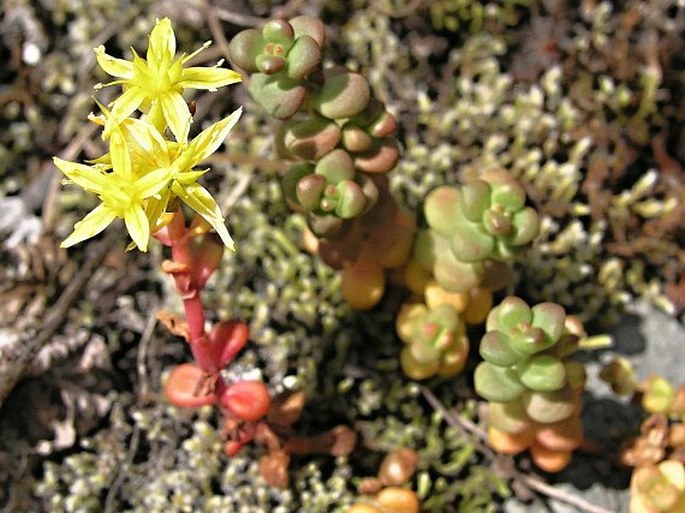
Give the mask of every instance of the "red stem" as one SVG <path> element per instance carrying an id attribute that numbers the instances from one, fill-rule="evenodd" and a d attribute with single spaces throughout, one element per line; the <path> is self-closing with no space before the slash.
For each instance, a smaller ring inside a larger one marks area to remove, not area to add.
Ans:
<path id="1" fill-rule="evenodd" d="M 167 226 L 173 262 L 186 267 L 186 271 L 180 270 L 174 273 L 176 288 L 182 297 L 189 334 L 189 342 L 194 358 L 204 372 L 212 373 L 216 371 L 210 346 L 205 334 L 205 314 L 199 291 L 192 277 L 193 257 L 190 247 L 190 240 L 186 235 L 185 218 L 180 208 Z"/>

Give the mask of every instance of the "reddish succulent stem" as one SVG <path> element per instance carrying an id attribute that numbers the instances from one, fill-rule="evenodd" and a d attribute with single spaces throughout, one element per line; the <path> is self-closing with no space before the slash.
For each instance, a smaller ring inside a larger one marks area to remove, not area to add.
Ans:
<path id="1" fill-rule="evenodd" d="M 166 226 L 171 247 L 172 261 L 179 266 L 174 275 L 176 287 L 182 297 L 186 319 L 188 325 L 189 341 L 194 358 L 205 372 L 211 373 L 217 370 L 212 368 L 210 364 L 213 360 L 209 345 L 207 341 L 205 330 L 205 314 L 199 290 L 192 277 L 193 257 L 190 247 L 190 240 L 186 235 L 185 218 L 180 208 L 175 214 L 172 221 Z"/>

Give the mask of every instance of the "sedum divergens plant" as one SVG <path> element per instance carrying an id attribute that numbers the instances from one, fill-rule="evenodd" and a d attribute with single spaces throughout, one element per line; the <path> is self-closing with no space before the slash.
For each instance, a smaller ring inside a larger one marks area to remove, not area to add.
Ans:
<path id="1" fill-rule="evenodd" d="M 87 165 L 55 158 L 55 164 L 71 182 L 99 196 L 101 203 L 74 227 L 74 231 L 61 245 L 68 247 L 98 234 L 117 218 L 122 218 L 133 241 L 129 247 L 147 251 L 151 234 L 171 249 L 172 260 L 163 262 L 162 269 L 173 276 L 176 288 L 183 300 L 185 321 L 165 312 L 160 318 L 174 334 L 183 336 L 189 343 L 195 362 L 182 364 L 173 369 L 165 383 L 165 394 L 170 403 L 182 407 L 217 405 L 226 417 L 224 452 L 232 455 L 255 436 L 258 423 L 268 412 L 271 402 L 269 391 L 262 382 L 254 380 L 226 381 L 219 372 L 232 361 L 248 340 L 248 326 L 238 321 L 216 323 L 208 332 L 205 327 L 205 313 L 200 294 L 209 278 L 219 265 L 225 246 L 233 250 L 233 243 L 215 199 L 197 180 L 208 171 L 196 167 L 219 148 L 239 118 L 241 109 L 208 127 L 192 140 L 188 140 L 192 118 L 190 109 L 182 95 L 184 88 L 213 89 L 240 81 L 235 71 L 218 67 L 184 67 L 188 60 L 206 46 L 191 55 L 176 57 L 176 42 L 170 19 L 158 20 L 150 35 L 146 61 L 135 54 L 132 62 L 108 56 L 102 47 L 96 48 L 97 61 L 104 70 L 120 79 L 106 85 L 121 84 L 125 92 L 106 107 L 99 104 L 102 115 L 89 115 L 91 121 L 103 127 L 103 140 L 109 143 L 109 152 Z M 179 202 L 184 203 L 197 214 L 188 228 Z M 221 245 L 209 233 L 212 227 L 221 240 Z M 137 110 L 141 112 L 140 117 L 130 117 Z M 174 138 L 167 138 L 167 129 Z"/>

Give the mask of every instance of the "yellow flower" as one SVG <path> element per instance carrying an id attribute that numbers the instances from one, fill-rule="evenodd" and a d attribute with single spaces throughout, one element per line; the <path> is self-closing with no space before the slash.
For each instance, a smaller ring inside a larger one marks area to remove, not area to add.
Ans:
<path id="1" fill-rule="evenodd" d="M 207 221 L 221 238 L 226 247 L 233 250 L 234 244 L 226 228 L 224 219 L 218 205 L 210 193 L 196 181 L 209 170 L 196 170 L 195 167 L 216 151 L 223 142 L 243 111 L 241 107 L 230 115 L 208 127 L 188 143 L 177 143 L 164 140 L 153 125 L 147 125 L 153 139 L 165 144 L 153 152 L 158 159 L 157 164 L 160 168 L 164 167 L 170 171 L 172 179 L 169 192 L 177 197 Z M 154 200 L 150 204 L 149 214 L 153 217 L 163 214 L 169 198 L 163 196 L 158 200 Z"/>
<path id="2" fill-rule="evenodd" d="M 91 166 L 67 161 L 54 157 L 54 163 L 70 181 L 93 193 L 97 194 L 102 202 L 83 219 L 75 224 L 72 234 L 62 242 L 61 246 L 66 248 L 92 237 L 104 230 L 116 218 L 123 219 L 127 229 L 136 246 L 142 251 L 147 251 L 150 233 L 150 223 L 145 210 L 146 200 L 160 194 L 169 183 L 172 176 L 172 170 L 165 168 L 156 169 L 137 177 L 132 170 L 131 159 L 123 133 L 119 130 L 113 130 L 110 142 L 111 171 L 105 164 L 95 164 Z"/>
<path id="3" fill-rule="evenodd" d="M 223 142 L 241 115 L 241 107 L 225 118 L 211 125 L 189 142 L 184 139 L 179 142 L 167 141 L 154 124 L 149 123 L 146 115 L 141 119 L 127 118 L 118 125 L 109 124 L 111 113 L 101 105 L 103 113 L 101 117 L 91 116 L 91 120 L 101 125 L 110 127 L 111 145 L 121 137 L 126 143 L 131 159 L 135 164 L 135 174 L 144 174 L 163 169 L 169 172 L 170 186 L 145 201 L 145 213 L 153 232 L 158 226 L 172 197 L 177 197 L 205 219 L 214 229 L 228 248 L 233 249 L 233 241 L 225 226 L 225 222 L 218 205 L 209 192 L 196 181 L 208 170 L 195 170 L 196 166 L 216 151 Z M 113 156 L 111 152 L 93 162 L 106 167 L 113 166 Z M 187 135 L 186 127 L 182 132 Z"/>
<path id="4" fill-rule="evenodd" d="M 184 67 L 185 63 L 209 46 L 209 42 L 189 55 L 182 54 L 176 58 L 176 40 L 169 18 L 163 18 L 157 22 L 149 37 L 149 45 L 145 60 L 134 51 L 133 62 L 119 59 L 106 54 L 103 45 L 95 49 L 97 61 L 105 72 L 120 79 L 98 87 L 121 84 L 125 92 L 112 103 L 112 116 L 116 124 L 139 108 L 145 111 L 160 111 L 177 141 L 185 141 L 191 115 L 188 107 L 181 94 L 184 88 L 211 90 L 240 81 L 241 77 L 235 71 L 219 67 L 220 63 L 212 67 Z"/>

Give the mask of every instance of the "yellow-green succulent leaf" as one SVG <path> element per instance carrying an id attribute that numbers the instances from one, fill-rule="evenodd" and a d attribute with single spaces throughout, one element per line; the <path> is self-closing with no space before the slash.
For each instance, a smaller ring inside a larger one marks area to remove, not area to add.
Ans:
<path id="1" fill-rule="evenodd" d="M 117 217 L 115 212 L 110 209 L 103 204 L 101 204 L 94 209 L 83 219 L 75 224 L 72 233 L 61 243 L 61 247 L 66 248 L 70 247 L 78 243 L 95 236 L 101 232 Z"/>
<path id="2" fill-rule="evenodd" d="M 172 190 L 181 200 L 202 217 L 212 226 L 219 236 L 226 247 L 232 250 L 234 249 L 234 243 L 226 228 L 224 219 L 218 205 L 210 193 L 203 187 L 196 183 L 191 184 L 184 186 L 175 180 L 172 185 Z"/>

